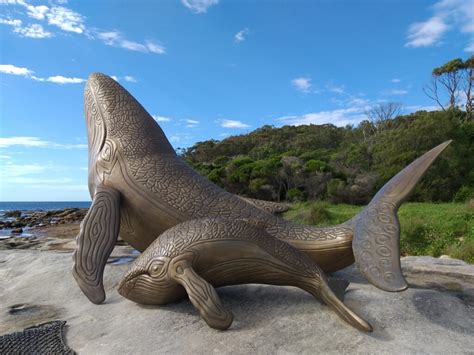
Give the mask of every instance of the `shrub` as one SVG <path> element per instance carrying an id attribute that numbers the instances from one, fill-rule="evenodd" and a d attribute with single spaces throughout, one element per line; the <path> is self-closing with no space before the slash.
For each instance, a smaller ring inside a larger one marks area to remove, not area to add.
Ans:
<path id="1" fill-rule="evenodd" d="M 328 171 L 328 166 L 324 161 L 312 159 L 305 163 L 304 167 L 306 171 L 311 172 L 317 171 L 322 172 Z"/>
<path id="2" fill-rule="evenodd" d="M 455 195 L 454 200 L 456 202 L 464 202 L 474 198 L 474 186 L 463 185 L 460 189 L 459 189 Z"/>
<path id="3" fill-rule="evenodd" d="M 329 224 L 331 220 L 331 214 L 329 210 L 329 203 L 324 201 L 317 201 L 311 206 L 310 210 L 309 219 L 309 223 L 314 225 L 323 223 L 325 224 Z"/>
<path id="4" fill-rule="evenodd" d="M 295 188 L 290 188 L 292 189 L 289 189 L 286 195 L 287 200 L 291 201 L 292 202 L 297 201 L 301 201 L 303 198 L 303 194 L 299 189 Z"/>

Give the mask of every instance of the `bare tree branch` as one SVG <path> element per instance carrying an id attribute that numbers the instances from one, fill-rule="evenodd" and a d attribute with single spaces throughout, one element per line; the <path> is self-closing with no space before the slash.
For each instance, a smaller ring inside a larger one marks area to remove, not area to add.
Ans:
<path id="1" fill-rule="evenodd" d="M 373 134 L 377 134 L 384 130 L 389 128 L 391 120 L 396 117 L 400 115 L 402 108 L 403 107 L 401 103 L 390 102 L 379 104 L 365 111 L 365 115 L 366 115 L 371 125 L 365 125 L 368 127 L 372 127 Z"/>

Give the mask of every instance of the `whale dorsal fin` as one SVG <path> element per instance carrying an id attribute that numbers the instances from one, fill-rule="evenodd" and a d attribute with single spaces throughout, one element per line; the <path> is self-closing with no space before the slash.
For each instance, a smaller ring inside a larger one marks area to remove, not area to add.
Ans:
<path id="1" fill-rule="evenodd" d="M 287 204 L 263 200 L 245 197 L 237 195 L 238 197 L 260 209 L 272 214 L 280 214 L 285 212 L 289 210 L 289 208 Z"/>

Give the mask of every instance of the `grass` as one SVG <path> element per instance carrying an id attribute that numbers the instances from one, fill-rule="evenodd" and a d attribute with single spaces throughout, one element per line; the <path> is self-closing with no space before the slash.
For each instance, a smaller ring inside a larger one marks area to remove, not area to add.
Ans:
<path id="1" fill-rule="evenodd" d="M 444 254 L 467 262 L 474 263 L 474 203 L 406 203 L 401 206 L 398 214 L 401 226 L 401 236 L 400 245 L 402 255 L 430 255 L 436 257 Z M 284 217 L 297 223 L 321 226 L 335 225 L 346 221 L 362 210 L 364 206 L 355 206 L 343 204 L 333 205 L 322 201 L 293 204 Z"/>

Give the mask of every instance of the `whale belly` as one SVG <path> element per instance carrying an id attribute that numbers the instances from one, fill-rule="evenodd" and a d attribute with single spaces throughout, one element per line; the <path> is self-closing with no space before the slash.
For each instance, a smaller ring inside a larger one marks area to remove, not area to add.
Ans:
<path id="1" fill-rule="evenodd" d="M 255 283 L 275 285 L 292 284 L 293 280 L 287 280 L 288 271 L 293 270 L 293 267 L 269 253 L 255 243 L 246 241 L 232 240 L 221 240 L 203 243 L 199 246 L 191 249 L 196 256 L 193 266 L 198 274 L 216 287 L 230 285 L 234 285 L 250 283 Z"/>

